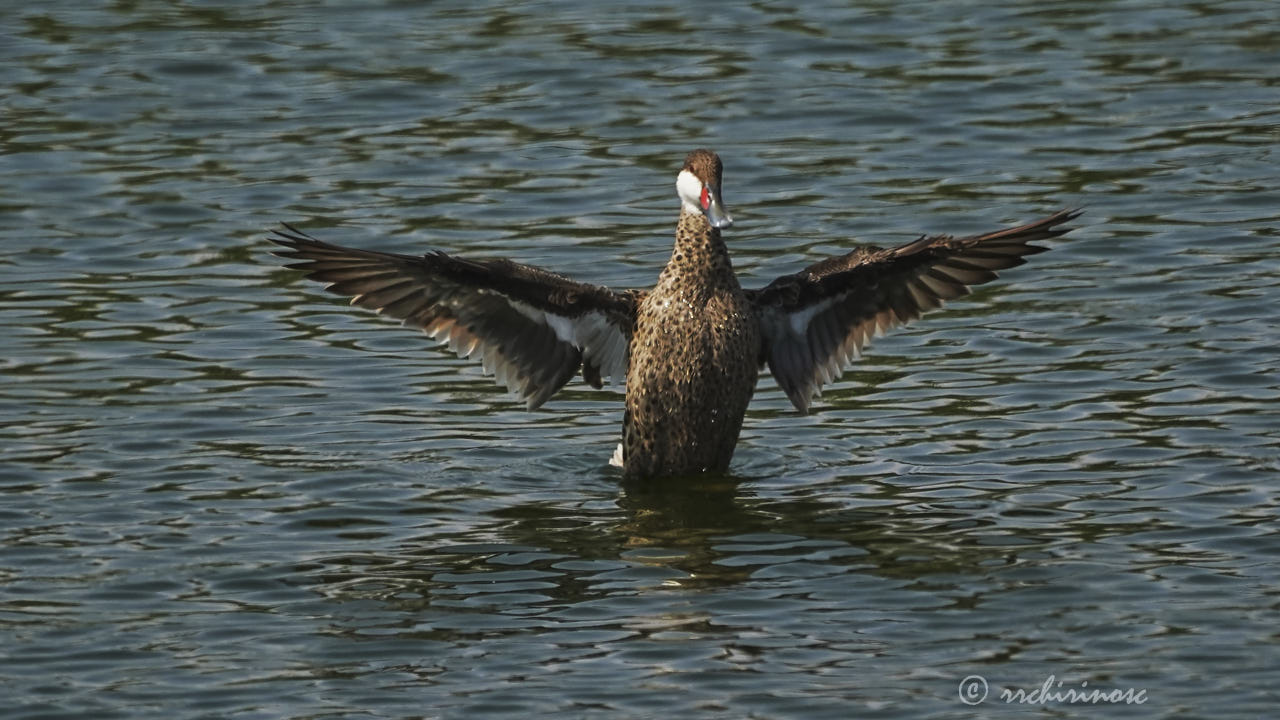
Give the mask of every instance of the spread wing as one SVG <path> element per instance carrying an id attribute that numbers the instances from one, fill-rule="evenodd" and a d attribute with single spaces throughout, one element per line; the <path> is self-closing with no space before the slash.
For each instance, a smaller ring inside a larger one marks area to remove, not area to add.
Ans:
<path id="1" fill-rule="evenodd" d="M 1057 237 L 1069 231 L 1060 225 L 1077 217 L 1081 211 L 1063 210 L 1039 221 L 1006 230 L 971 237 L 927 236 L 893 249 L 861 248 L 844 255 L 823 260 L 796 274 L 780 277 L 762 289 L 747 292 L 757 311 L 764 340 L 764 359 L 778 383 L 798 410 L 806 413 L 810 398 L 824 385 L 841 376 L 844 367 L 857 356 L 868 339 L 968 293 L 970 287 L 997 278 L 997 271 L 1023 264 L 1025 256 L 1047 250 L 1029 242 Z"/>
<path id="2" fill-rule="evenodd" d="M 327 283 L 327 291 L 352 297 L 351 302 L 421 328 L 429 337 L 445 342 L 461 356 L 482 359 L 484 370 L 526 400 L 530 410 L 539 407 L 581 368 L 586 381 L 598 388 L 604 375 L 615 381 L 625 377 L 635 311 L 639 294 L 580 283 L 538 268 L 501 259 L 468 260 L 437 252 L 416 256 L 353 249 L 322 242 L 286 224 L 269 240 L 288 249 L 275 251 L 278 256 L 299 261 L 286 266 L 307 272 L 307 278 Z"/>

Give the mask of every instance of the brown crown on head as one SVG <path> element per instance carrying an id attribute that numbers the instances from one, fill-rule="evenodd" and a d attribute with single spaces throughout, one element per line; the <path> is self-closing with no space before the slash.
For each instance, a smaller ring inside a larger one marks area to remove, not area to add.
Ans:
<path id="1" fill-rule="evenodd" d="M 722 164 L 718 154 L 706 149 L 695 149 L 687 155 L 682 169 L 690 172 L 705 184 L 709 184 L 715 187 L 719 187 L 722 175 Z"/>

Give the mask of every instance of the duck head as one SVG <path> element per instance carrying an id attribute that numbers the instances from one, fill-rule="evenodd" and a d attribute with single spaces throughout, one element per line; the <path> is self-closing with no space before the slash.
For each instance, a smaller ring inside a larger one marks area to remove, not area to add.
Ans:
<path id="1" fill-rule="evenodd" d="M 722 172 L 722 164 L 720 158 L 714 152 L 704 149 L 696 149 L 687 156 L 677 180 L 677 191 L 685 211 L 704 215 L 713 228 L 726 228 L 732 225 L 733 220 L 723 205 L 720 192 Z"/>

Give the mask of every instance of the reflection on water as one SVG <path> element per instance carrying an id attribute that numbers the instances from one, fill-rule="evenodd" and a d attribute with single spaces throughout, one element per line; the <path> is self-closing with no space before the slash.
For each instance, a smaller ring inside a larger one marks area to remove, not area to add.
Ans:
<path id="1" fill-rule="evenodd" d="M 0 16 L 7 84 L 0 88 L 0 326 L 5 348 L 0 410 L 0 676 L 12 717 L 623 716 L 986 717 L 957 700 L 959 679 L 978 673 L 999 687 L 1036 688 L 1050 673 L 1074 685 L 1146 688 L 1143 716 L 1265 717 L 1272 705 L 1277 439 L 1276 274 L 1274 6 L 1250 3 L 951 3 L 659 8 L 465 3 L 374 7 L 36 4 Z M 731 477 L 631 486 L 605 464 L 620 432 L 620 392 L 573 385 L 533 414 L 473 368 L 409 331 L 325 297 L 269 256 L 263 230 L 284 219 L 340 243 L 399 251 L 509 256 L 613 287 L 649 287 L 667 256 L 675 213 L 671 176 L 686 150 L 709 145 L 724 156 L 735 265 L 750 288 L 858 241 L 889 245 L 925 232 L 979 232 L 1076 204 L 1088 208 L 1073 236 L 942 313 L 871 344 L 865 358 L 802 417 L 766 377 L 749 412 Z M 1049 712 L 1091 718 L 1099 710 L 1059 704 Z"/>

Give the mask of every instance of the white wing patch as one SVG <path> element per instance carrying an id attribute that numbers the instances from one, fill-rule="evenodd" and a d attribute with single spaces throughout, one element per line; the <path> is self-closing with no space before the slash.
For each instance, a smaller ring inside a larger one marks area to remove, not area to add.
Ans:
<path id="1" fill-rule="evenodd" d="M 831 307 L 835 302 L 835 298 L 829 298 L 801 310 L 788 315 L 791 332 L 798 340 L 806 337 L 810 323 L 815 315 Z"/>
<path id="2" fill-rule="evenodd" d="M 629 350 L 627 342 L 621 330 L 607 320 L 603 313 L 589 312 L 575 318 L 571 318 L 540 310 L 524 303 L 508 299 L 513 308 L 529 319 L 550 327 L 561 341 L 569 343 L 580 350 L 585 360 L 599 368 L 601 377 L 608 377 L 612 385 L 626 378 Z"/>
<path id="3" fill-rule="evenodd" d="M 871 337 L 882 335 L 889 323 L 872 322 L 870 327 L 862 328 L 859 322 L 836 337 L 829 328 L 830 318 L 823 318 L 823 314 L 846 299 L 847 295 L 842 293 L 822 300 L 800 310 L 787 313 L 767 313 L 762 316 L 762 328 L 771 345 L 768 362 L 775 378 L 795 407 L 803 413 L 807 411 L 810 398 L 821 395 L 821 387 L 841 378 L 845 369 L 859 357 L 864 346 Z M 814 330 L 815 317 L 824 329 Z"/>

